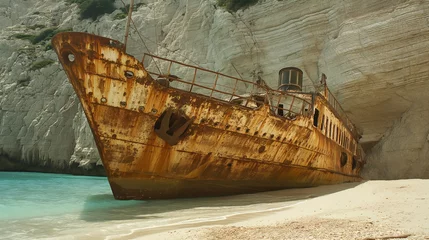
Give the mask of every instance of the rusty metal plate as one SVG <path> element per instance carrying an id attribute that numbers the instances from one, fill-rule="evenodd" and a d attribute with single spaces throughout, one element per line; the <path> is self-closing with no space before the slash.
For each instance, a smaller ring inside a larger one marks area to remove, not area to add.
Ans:
<path id="1" fill-rule="evenodd" d="M 123 52 L 123 45 L 117 41 L 85 33 L 60 33 L 53 38 L 52 43 L 61 63 L 81 102 L 91 128 L 115 198 L 120 199 L 148 199 L 213 196 L 271 190 L 294 187 L 304 187 L 362 180 L 358 175 L 363 164 L 360 158 L 356 160 L 358 148 L 346 147 L 340 135 L 348 136 L 353 140 L 354 136 L 320 94 L 308 95 L 307 100 L 301 100 L 307 105 L 296 111 L 303 111 L 290 118 L 276 114 L 271 105 L 265 103 L 253 108 L 213 98 L 212 96 L 184 91 L 167 84 L 160 84 L 148 73 L 140 61 Z M 326 130 L 320 128 L 321 116 L 318 127 L 314 125 L 313 109 L 318 109 L 319 115 L 329 117 L 329 124 L 336 126 L 335 137 L 328 137 Z M 187 119 L 174 127 L 175 120 L 163 121 L 162 114 L 173 114 Z M 340 160 L 343 152 L 349 161 L 342 165 Z M 159 132 L 160 128 L 167 135 L 179 137 L 171 139 Z M 311 109 L 307 109 L 309 102 Z"/>

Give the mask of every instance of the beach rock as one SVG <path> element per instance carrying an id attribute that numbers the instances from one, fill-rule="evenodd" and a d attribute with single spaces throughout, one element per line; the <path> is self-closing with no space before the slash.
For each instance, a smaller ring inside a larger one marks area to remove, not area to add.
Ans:
<path id="1" fill-rule="evenodd" d="M 325 73 L 328 77 L 327 83 L 347 113 L 363 132 L 362 142 L 366 148 L 368 164 L 363 175 L 370 178 L 398 178 L 429 177 L 426 160 L 428 156 L 427 145 L 428 128 L 424 124 L 427 114 L 423 107 L 427 101 L 429 43 L 429 2 L 416 0 L 344 1 L 280 1 L 276 0 L 260 1 L 254 5 L 236 12 L 229 12 L 218 6 L 216 0 L 185 0 L 167 1 L 147 0 L 135 2 L 140 5 L 133 14 L 133 19 L 138 31 L 132 27 L 127 50 L 139 59 L 147 52 L 251 80 L 263 78 L 272 88 L 276 88 L 278 71 L 283 67 L 292 66 L 303 69 L 307 90 Z M 38 166 L 55 169 L 77 168 L 86 171 L 99 168 L 101 164 L 91 133 L 77 98 L 47 41 L 34 44 L 23 38 L 17 38 L 17 34 L 36 35 L 49 28 L 89 32 L 123 41 L 126 19 L 117 17 L 121 10 L 103 16 L 94 21 L 79 19 L 78 6 L 68 4 L 64 1 L 42 0 L 12 1 L 0 0 L 0 111 L 0 154 L 16 164 Z M 33 65 L 46 60 L 54 61 L 42 67 Z M 121 7 L 121 1 L 116 1 L 116 6 Z"/>

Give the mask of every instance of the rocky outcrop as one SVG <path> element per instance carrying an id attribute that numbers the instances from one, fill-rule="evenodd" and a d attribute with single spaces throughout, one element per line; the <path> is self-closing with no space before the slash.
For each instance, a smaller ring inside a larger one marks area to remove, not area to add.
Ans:
<path id="1" fill-rule="evenodd" d="M 53 1 L 9 1 L 9 6 L 2 1 L 3 12 L 8 13 L 0 17 L 12 26 L 2 28 L 0 39 L 0 50 L 2 54 L 0 58 L 0 110 L 0 170 L 20 170 L 96 174 L 103 174 L 102 167 L 92 137 L 88 131 L 86 121 L 83 119 L 78 100 L 58 62 L 55 53 L 49 49 L 49 38 L 34 45 L 27 37 L 36 36 L 47 29 L 54 28 L 62 29 L 72 26 L 73 22 L 69 16 L 74 15 L 77 23 L 76 7 L 71 8 L 63 2 L 58 3 Z M 78 169 L 79 165 L 86 166 Z M 21 17 L 18 13 L 24 13 Z"/>
<path id="2" fill-rule="evenodd" d="M 148 0 L 142 2 L 132 17 L 145 42 L 144 46 L 138 33 L 132 29 L 127 50 L 139 59 L 145 51 L 219 71 L 253 80 L 262 76 L 272 88 L 276 87 L 278 70 L 287 66 L 299 67 L 304 71 L 308 86 L 318 81 L 323 72 L 328 76 L 328 84 L 351 117 L 364 132 L 362 141 L 373 148 L 368 150 L 368 165 L 365 173 L 367 177 L 380 178 L 429 177 L 426 166 L 428 129 L 421 122 L 426 116 L 422 109 L 427 99 L 429 68 L 427 64 L 429 54 L 427 46 L 429 37 L 428 19 L 429 3 L 422 1 L 405 0 L 355 1 L 288 1 L 268 0 L 232 14 L 216 5 L 216 1 L 193 0 L 160 1 Z M 57 169 L 79 166 L 90 171 L 101 165 L 91 134 L 74 93 L 56 60 L 55 55 L 46 42 L 32 44 L 28 40 L 16 38 L 16 34 L 36 34 L 47 28 L 65 29 L 71 28 L 75 31 L 85 31 L 121 40 L 123 36 L 125 19 L 115 19 L 120 10 L 94 21 L 78 20 L 77 7 L 61 1 L 39 0 L 0 1 L 0 23 L 2 27 L 0 38 L 0 108 L 0 153 L 14 163 L 47 166 Z M 51 64 L 41 67 L 33 64 L 47 60 L 54 60 Z"/>
<path id="3" fill-rule="evenodd" d="M 428 159 L 429 153 L 429 127 L 426 121 L 429 119 L 429 107 L 423 103 L 413 106 L 398 119 L 395 122 L 392 128 L 387 131 L 382 139 L 376 146 L 371 149 L 367 158 L 367 164 L 365 169 L 364 176 L 368 178 L 397 179 L 410 178 L 428 178 L 429 174 L 429 163 Z"/>

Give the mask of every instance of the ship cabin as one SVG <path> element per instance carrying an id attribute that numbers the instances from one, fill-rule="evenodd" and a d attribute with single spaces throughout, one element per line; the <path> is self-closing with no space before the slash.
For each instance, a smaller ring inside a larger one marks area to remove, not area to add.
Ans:
<path id="1" fill-rule="evenodd" d="M 358 144 L 354 136 L 358 136 L 355 127 L 348 118 L 339 103 L 327 87 L 326 82 L 326 75 L 322 73 L 321 86 L 317 87 L 315 92 L 310 94 L 313 94 L 312 103 L 312 121 L 314 129 L 338 145 L 343 149 L 340 154 L 340 162 L 341 166 L 345 166 L 349 159 L 352 158 L 352 171 L 356 168 L 358 164 L 355 156 L 358 154 Z M 292 96 L 298 96 L 305 99 L 308 93 L 303 93 L 303 72 L 298 68 L 292 67 L 282 68 L 279 72 L 278 90 Z M 277 106 L 277 115 L 285 116 L 284 101 Z M 288 104 L 293 105 L 297 103 L 288 101 Z M 289 110 L 289 117 L 291 113 Z"/>
<path id="2" fill-rule="evenodd" d="M 313 126 L 324 135 L 338 144 L 347 149 L 353 154 L 356 152 L 357 144 L 356 140 L 352 137 L 354 128 L 353 124 L 349 120 L 338 102 L 327 87 L 326 82 L 326 75 L 322 73 L 322 86 L 315 88 L 321 90 L 314 93 L 312 117 Z M 287 67 L 279 70 L 278 90 L 293 96 L 299 96 L 303 99 L 307 94 L 302 92 L 303 88 L 303 72 L 301 69 L 294 67 Z M 284 107 L 285 103 L 280 103 L 277 109 L 277 115 L 284 116 L 285 111 Z M 294 105 L 295 103 L 288 102 L 290 105 Z"/>
<path id="3" fill-rule="evenodd" d="M 279 73 L 278 90 L 283 91 L 302 91 L 303 85 L 303 71 L 298 68 L 292 67 L 288 67 L 280 70 Z"/>
<path id="4" fill-rule="evenodd" d="M 303 88 L 303 71 L 295 67 L 286 67 L 279 70 L 278 83 L 277 89 L 272 89 L 261 78 L 258 82 L 249 81 L 217 72 L 149 54 L 145 54 L 143 60 L 157 64 L 149 64 L 146 69 L 161 85 L 205 96 L 209 98 L 252 109 L 258 109 L 264 105 L 268 105 L 272 113 L 277 116 L 292 121 L 297 120 L 300 116 L 311 119 L 313 127 L 318 132 L 342 147 L 349 156 L 357 155 L 357 142 L 353 136 L 359 136 L 354 126 L 348 118 L 338 102 L 328 88 L 326 84 L 326 77 L 323 73 L 320 86 L 307 85 Z M 312 87 L 312 91 L 304 91 L 308 87 Z"/>

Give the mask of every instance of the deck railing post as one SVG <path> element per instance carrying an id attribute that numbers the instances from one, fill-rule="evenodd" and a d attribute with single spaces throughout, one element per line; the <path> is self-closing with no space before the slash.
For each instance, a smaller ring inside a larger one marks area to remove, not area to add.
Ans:
<path id="1" fill-rule="evenodd" d="M 235 94 L 237 85 L 238 85 L 238 79 L 234 79 L 236 80 L 235 85 L 233 89 L 233 92 L 231 96 L 230 100 L 231 102 Z"/>
<path id="2" fill-rule="evenodd" d="M 191 85 L 189 92 L 190 91 L 191 93 L 196 79 L 197 68 L 194 68 L 194 75 Z"/>
<path id="3" fill-rule="evenodd" d="M 293 96 L 292 102 L 289 109 L 289 112 L 292 112 L 292 107 L 293 105 L 295 100 L 295 96 Z"/>
<path id="4" fill-rule="evenodd" d="M 214 91 L 215 91 L 218 79 L 219 75 L 220 74 L 216 74 L 216 78 L 211 92 L 210 97 L 211 99 Z"/>
<path id="5" fill-rule="evenodd" d="M 168 68 L 168 74 L 169 76 L 171 72 L 170 72 L 173 61 L 172 63 L 171 60 Z"/>
<path id="6" fill-rule="evenodd" d="M 283 95 L 279 95 L 279 98 L 276 106 L 275 107 L 276 111 L 277 109 L 276 114 L 278 114 L 280 106 L 280 102 L 283 96 L 284 98 L 284 95 Z M 282 106 L 282 111 L 284 111 L 283 107 Z"/>
<path id="7" fill-rule="evenodd" d="M 306 101 L 302 101 L 301 107 L 300 114 L 304 115 L 304 109 Z"/>

